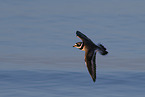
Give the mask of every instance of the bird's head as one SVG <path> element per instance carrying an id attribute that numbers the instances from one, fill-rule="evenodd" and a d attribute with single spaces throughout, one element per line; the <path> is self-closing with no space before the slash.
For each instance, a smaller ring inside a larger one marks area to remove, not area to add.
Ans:
<path id="1" fill-rule="evenodd" d="M 79 49 L 81 49 L 83 45 L 83 42 L 78 42 L 72 47 L 75 47 Z"/>

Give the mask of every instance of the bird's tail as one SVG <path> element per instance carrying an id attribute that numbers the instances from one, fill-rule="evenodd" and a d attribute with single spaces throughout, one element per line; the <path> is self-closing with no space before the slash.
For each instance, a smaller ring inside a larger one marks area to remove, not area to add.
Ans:
<path id="1" fill-rule="evenodd" d="M 101 44 L 96 45 L 99 47 L 98 50 L 101 55 L 107 55 L 109 53 L 105 50 L 107 49 Z"/>

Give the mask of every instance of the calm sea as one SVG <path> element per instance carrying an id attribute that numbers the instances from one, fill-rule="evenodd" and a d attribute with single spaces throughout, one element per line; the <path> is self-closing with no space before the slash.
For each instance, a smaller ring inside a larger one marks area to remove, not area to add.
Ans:
<path id="1" fill-rule="evenodd" d="M 0 97 L 144 97 L 145 93 L 145 22 L 145 0 L 1 0 L 0 3 Z M 84 52 L 72 47 L 77 42 L 82 41 L 76 37 L 75 32 L 78 30 L 85 34 L 95 42 L 93 43 L 102 43 L 108 50 L 109 54 L 106 56 L 97 55 L 97 80 L 94 84 L 88 72 L 84 62 Z"/>

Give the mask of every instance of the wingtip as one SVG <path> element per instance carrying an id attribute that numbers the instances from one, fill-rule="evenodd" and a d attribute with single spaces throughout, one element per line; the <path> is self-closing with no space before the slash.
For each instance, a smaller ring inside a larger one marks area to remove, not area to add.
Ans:
<path id="1" fill-rule="evenodd" d="M 77 30 L 76 33 L 77 33 L 81 32 Z"/>
<path id="2" fill-rule="evenodd" d="M 76 35 L 80 34 L 81 32 L 80 31 L 76 31 Z"/>
<path id="3" fill-rule="evenodd" d="M 93 77 L 92 75 L 91 77 L 94 83 L 96 82 L 96 76 Z"/>
<path id="4" fill-rule="evenodd" d="M 93 79 L 94 84 L 96 81 L 96 79 Z"/>

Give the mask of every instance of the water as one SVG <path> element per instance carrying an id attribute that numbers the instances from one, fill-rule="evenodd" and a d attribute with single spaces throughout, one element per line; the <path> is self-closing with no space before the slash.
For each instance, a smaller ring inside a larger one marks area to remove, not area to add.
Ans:
<path id="1" fill-rule="evenodd" d="M 47 97 L 75 97 L 73 96 L 86 97 L 90 96 L 93 97 L 132 97 L 144 97 L 145 84 L 144 79 L 145 81 L 145 59 L 144 49 L 145 35 L 145 10 L 145 1 L 128 0 L 124 1 L 120 0 L 103 0 L 82 0 L 72 0 L 68 1 L 64 0 L 59 1 L 55 0 L 52 1 L 48 0 L 20 0 L 22 1 L 16 0 L 11 1 L 7 0 L 1 0 L 0 7 L 0 56 L 0 97 L 41 97 L 39 96 Z M 77 42 L 82 41 L 76 37 L 75 32 L 78 30 L 84 33 L 96 43 L 103 43 L 110 53 L 106 56 L 97 55 L 97 80 L 95 84 L 89 75 L 84 62 L 84 52 L 78 50 L 72 47 Z"/>

